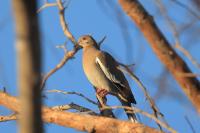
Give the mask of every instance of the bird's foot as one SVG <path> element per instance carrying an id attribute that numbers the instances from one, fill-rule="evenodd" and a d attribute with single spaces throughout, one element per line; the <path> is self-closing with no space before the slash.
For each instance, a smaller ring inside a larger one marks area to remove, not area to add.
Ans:
<path id="1" fill-rule="evenodd" d="M 99 89 L 97 88 L 96 92 L 98 96 L 102 97 L 102 98 L 106 96 L 108 93 L 108 91 L 104 89 Z"/>
<path id="2" fill-rule="evenodd" d="M 108 93 L 108 91 L 104 89 L 100 89 L 96 88 L 96 95 L 101 107 L 105 107 L 106 106 L 106 102 L 107 102 L 106 96 Z"/>

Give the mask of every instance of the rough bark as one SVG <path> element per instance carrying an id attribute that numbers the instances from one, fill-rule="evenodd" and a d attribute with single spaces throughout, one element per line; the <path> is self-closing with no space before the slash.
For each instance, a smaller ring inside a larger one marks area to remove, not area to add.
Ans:
<path id="1" fill-rule="evenodd" d="M 132 123 L 127 121 L 123 121 L 105 117 L 102 117 L 80 114 L 68 112 L 56 111 L 51 109 L 47 107 L 43 107 L 42 110 L 42 115 L 43 121 L 47 122 L 48 123 L 52 123 L 67 127 L 69 127 L 82 131 L 92 132 L 99 133 L 114 133 L 118 132 L 123 133 L 142 133 L 146 132 L 151 133 L 160 133 L 162 132 L 139 123 Z M 0 93 L 0 97 L 1 97 L 0 101 L 0 105 L 4 106 L 15 112 L 20 112 L 20 107 L 21 109 L 20 103 L 17 98 L 11 96 L 5 93 L 1 92 Z"/>
<path id="2" fill-rule="evenodd" d="M 176 53 L 167 40 L 158 28 L 155 23 L 152 16 L 148 14 L 148 13 L 139 2 L 140 1 L 134 0 L 119 0 L 119 2 L 123 9 L 127 14 L 135 23 L 144 35 L 147 40 L 155 53 L 157 56 L 166 67 L 171 73 L 182 89 L 193 104 L 196 108 L 199 113 L 200 113 L 200 84 L 197 78 L 195 77 L 191 77 L 183 76 L 189 74 L 187 73 L 192 73 L 191 71 L 181 57 Z"/>
<path id="3" fill-rule="evenodd" d="M 36 1 L 34 0 L 13 0 L 13 11 L 15 19 L 16 29 L 16 46 L 17 60 L 18 86 L 20 93 L 20 101 L 23 106 L 21 106 L 20 123 L 20 132 L 23 133 L 39 133 L 43 132 L 42 124 L 41 111 L 41 106 L 40 81 L 40 72 L 41 68 L 40 57 L 40 46 L 38 26 L 37 16 L 36 9 Z"/>

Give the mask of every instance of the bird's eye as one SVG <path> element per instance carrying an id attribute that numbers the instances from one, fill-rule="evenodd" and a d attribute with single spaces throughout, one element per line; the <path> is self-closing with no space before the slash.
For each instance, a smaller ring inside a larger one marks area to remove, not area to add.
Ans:
<path id="1" fill-rule="evenodd" d="M 83 36 L 83 40 L 86 40 L 85 36 L 84 38 Z"/>

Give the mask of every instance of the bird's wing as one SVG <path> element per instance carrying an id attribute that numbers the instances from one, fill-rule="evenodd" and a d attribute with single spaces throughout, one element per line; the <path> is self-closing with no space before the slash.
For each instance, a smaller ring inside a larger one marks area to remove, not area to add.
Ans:
<path id="1" fill-rule="evenodd" d="M 111 58 L 105 55 L 101 55 L 101 56 L 96 57 L 95 61 L 99 66 L 103 72 L 109 80 L 115 83 L 121 84 L 121 82 L 119 78 L 119 74 L 115 73 L 112 73 L 115 71 L 113 70 L 115 67 L 116 66 L 114 60 L 113 62 L 113 58 Z M 125 87 L 123 84 L 121 85 Z"/>
<path id="2" fill-rule="evenodd" d="M 124 97 L 129 99 L 134 103 L 136 103 L 130 88 L 128 84 L 128 82 L 125 77 L 123 73 L 116 67 L 120 66 L 118 64 L 113 57 L 109 54 L 105 52 L 100 52 L 95 59 L 96 64 L 98 65 L 105 75 L 118 90 L 119 93 Z"/>

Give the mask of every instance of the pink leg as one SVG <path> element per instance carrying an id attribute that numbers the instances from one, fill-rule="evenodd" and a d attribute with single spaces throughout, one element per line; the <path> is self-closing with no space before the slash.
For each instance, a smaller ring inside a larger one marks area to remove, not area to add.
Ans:
<path id="1" fill-rule="evenodd" d="M 96 88 L 96 95 L 99 103 L 99 107 L 100 109 L 108 106 L 106 104 L 107 101 L 106 96 L 108 93 L 108 91 L 104 89 L 102 89 Z M 108 117 L 115 118 L 115 117 L 111 109 L 107 109 L 103 110 L 100 110 L 102 116 L 107 116 Z"/>
<path id="2" fill-rule="evenodd" d="M 105 96 L 108 94 L 108 91 L 104 89 L 102 89 L 96 88 L 96 94 L 101 106 L 102 107 L 106 106 L 106 102 L 107 100 Z"/>
<path id="3" fill-rule="evenodd" d="M 103 98 L 104 97 L 108 94 L 108 91 L 104 89 L 98 89 L 97 87 L 96 92 L 99 96 Z"/>

